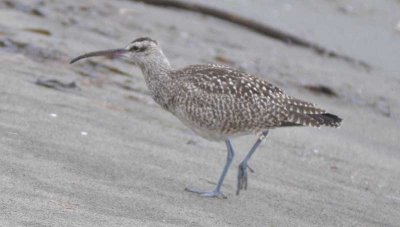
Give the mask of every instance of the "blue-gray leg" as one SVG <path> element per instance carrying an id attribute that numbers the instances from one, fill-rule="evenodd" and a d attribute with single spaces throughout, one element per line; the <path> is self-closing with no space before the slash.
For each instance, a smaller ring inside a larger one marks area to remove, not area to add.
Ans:
<path id="1" fill-rule="evenodd" d="M 226 142 L 227 150 L 227 159 L 221 175 L 219 179 L 215 188 L 211 191 L 203 191 L 194 189 L 186 188 L 185 187 L 185 191 L 197 193 L 205 197 L 215 197 L 226 198 L 226 196 L 221 192 L 221 188 L 225 177 L 232 162 L 234 155 L 234 153 L 233 148 L 229 139 L 228 139 L 224 142 Z"/>
<path id="2" fill-rule="evenodd" d="M 238 176 L 238 181 L 236 194 L 239 195 L 240 190 L 244 189 L 245 191 L 247 188 L 247 168 L 249 168 L 251 170 L 247 163 L 249 163 L 248 162 L 253 154 L 257 149 L 261 143 L 266 137 L 268 133 L 268 129 L 267 131 L 262 132 L 261 136 L 259 137 L 251 149 L 247 154 L 243 160 L 239 165 Z"/>

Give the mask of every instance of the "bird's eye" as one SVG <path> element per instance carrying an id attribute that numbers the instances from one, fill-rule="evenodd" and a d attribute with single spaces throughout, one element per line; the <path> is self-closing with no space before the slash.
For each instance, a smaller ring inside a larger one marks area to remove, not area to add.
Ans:
<path id="1" fill-rule="evenodd" d="M 134 51 L 138 51 L 139 49 L 139 47 L 137 46 L 133 46 L 129 49 L 132 51 L 133 50 Z"/>

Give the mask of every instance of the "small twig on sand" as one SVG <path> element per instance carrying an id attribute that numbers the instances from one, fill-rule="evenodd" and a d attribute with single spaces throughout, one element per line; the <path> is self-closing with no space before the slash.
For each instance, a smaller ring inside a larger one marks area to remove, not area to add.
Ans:
<path id="1" fill-rule="evenodd" d="M 71 83 L 62 82 L 56 79 L 48 79 L 44 80 L 40 79 L 37 79 L 35 82 L 37 85 L 45 87 L 50 88 L 57 90 L 76 89 L 78 88 L 76 82 L 69 82 Z"/>
<path id="2" fill-rule="evenodd" d="M 341 59 L 347 62 L 359 65 L 370 71 L 371 67 L 368 63 L 363 61 L 355 59 L 351 57 L 344 55 L 320 46 L 319 45 L 290 34 L 269 26 L 247 18 L 228 12 L 218 9 L 212 8 L 198 4 L 174 0 L 133 0 L 131 1 L 142 2 L 148 4 L 164 7 L 169 7 L 181 9 L 200 13 L 218 18 L 247 28 L 253 31 L 283 42 L 289 44 L 295 45 L 301 47 L 310 49 L 317 53 L 317 54 L 334 58 Z"/>

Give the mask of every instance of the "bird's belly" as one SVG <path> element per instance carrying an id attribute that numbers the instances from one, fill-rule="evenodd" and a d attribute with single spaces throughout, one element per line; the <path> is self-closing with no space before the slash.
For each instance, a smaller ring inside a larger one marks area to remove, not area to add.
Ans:
<path id="1" fill-rule="evenodd" d="M 227 139 L 230 138 L 242 135 L 250 134 L 252 133 L 251 131 L 247 132 L 224 132 L 221 130 L 205 127 L 199 126 L 191 122 L 187 122 L 187 121 L 181 119 L 182 124 L 183 123 L 198 135 L 206 139 L 216 141 L 222 141 Z"/>
<path id="2" fill-rule="evenodd" d="M 203 120 L 199 119 L 194 119 L 184 113 L 179 111 L 177 112 L 171 111 L 182 123 L 188 127 L 197 134 L 202 137 L 209 140 L 220 141 L 225 140 L 229 138 L 256 133 L 264 129 L 244 128 L 240 128 L 242 129 L 236 128 L 237 129 L 232 128 L 228 128 L 224 127 L 223 121 L 216 121 L 212 119 Z"/>

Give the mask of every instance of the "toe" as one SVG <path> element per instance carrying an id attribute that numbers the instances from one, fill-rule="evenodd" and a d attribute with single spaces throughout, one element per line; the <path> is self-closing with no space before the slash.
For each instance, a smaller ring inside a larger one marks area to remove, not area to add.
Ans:
<path id="1" fill-rule="evenodd" d="M 236 194 L 239 195 L 240 190 L 246 190 L 247 188 L 247 170 L 248 166 L 244 163 L 242 163 L 239 165 L 238 176 L 238 181 L 237 190 Z"/>
<path id="2" fill-rule="evenodd" d="M 221 192 L 216 190 L 210 191 L 205 191 L 194 189 L 189 188 L 185 188 L 185 191 L 194 193 L 198 194 L 203 197 L 218 198 L 222 199 L 226 199 L 228 197 Z"/>
<path id="3" fill-rule="evenodd" d="M 227 199 L 227 195 L 226 197 L 222 192 L 212 191 L 210 192 L 205 192 L 201 194 L 200 195 L 204 197 L 212 197 L 224 199 Z"/>

